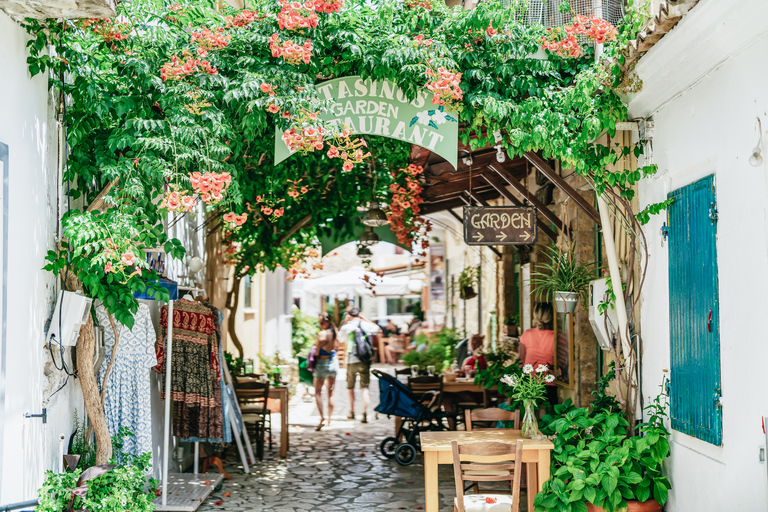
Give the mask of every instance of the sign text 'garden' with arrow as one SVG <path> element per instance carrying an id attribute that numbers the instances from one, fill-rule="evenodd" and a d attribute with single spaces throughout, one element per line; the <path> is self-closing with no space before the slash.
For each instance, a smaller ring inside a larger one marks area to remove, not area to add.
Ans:
<path id="1" fill-rule="evenodd" d="M 537 209 L 528 207 L 498 207 L 494 206 L 486 207 L 465 206 L 463 212 L 464 240 L 467 245 L 523 245 L 534 244 L 537 239 Z"/>

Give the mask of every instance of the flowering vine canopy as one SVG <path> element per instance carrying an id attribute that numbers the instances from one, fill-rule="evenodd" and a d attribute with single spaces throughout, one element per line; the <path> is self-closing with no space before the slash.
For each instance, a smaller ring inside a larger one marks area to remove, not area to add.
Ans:
<path id="1" fill-rule="evenodd" d="M 283 265 L 293 276 L 302 273 L 320 234 L 348 230 L 357 220 L 357 207 L 375 199 L 388 204 L 388 216 L 399 239 L 416 247 L 430 226 L 420 215 L 423 169 L 408 164 L 409 142 L 358 132 L 333 113 L 335 102 L 323 93 L 324 83 L 346 77 L 396 84 L 408 101 L 423 101 L 428 114 L 416 115 L 415 126 L 456 124 L 463 142 L 478 148 L 496 144 L 495 132 L 511 157 L 532 150 L 557 159 L 593 181 L 598 190 L 611 185 L 631 196 L 631 185 L 652 168 L 607 172 L 604 167 L 629 149 L 599 146 L 592 142 L 603 132 L 614 134 L 616 123 L 625 119 L 627 110 L 612 89 L 620 83 L 618 49 L 634 36 L 642 19 L 632 11 L 618 28 L 596 18 L 573 16 L 573 24 L 553 31 L 525 21 L 525 2 L 483 1 L 474 10 L 452 9 L 435 0 L 308 0 L 304 2 L 257 0 L 241 11 L 212 2 L 137 0 L 118 4 L 118 16 L 113 19 L 28 21 L 31 74 L 49 71 L 53 88 L 66 92 L 66 127 L 70 153 L 67 173 L 74 202 L 86 206 L 107 188 L 103 208 L 89 212 L 73 208 L 63 219 L 65 239 L 60 251 L 50 252 L 48 269 L 57 272 L 68 266 L 76 272 L 90 296 L 102 298 L 119 321 L 130 325 L 137 306 L 132 293 L 144 290 L 156 277 L 141 258 L 142 249 L 164 245 L 168 253 L 180 258 L 185 252 L 178 240 L 168 240 L 161 223 L 170 216 L 177 218 L 204 204 L 210 215 L 206 229 L 223 231 L 221 258 L 234 266 L 238 275 Z M 276 134 L 297 156 L 274 163 Z M 604 57 L 596 64 L 591 42 L 605 43 Z"/>

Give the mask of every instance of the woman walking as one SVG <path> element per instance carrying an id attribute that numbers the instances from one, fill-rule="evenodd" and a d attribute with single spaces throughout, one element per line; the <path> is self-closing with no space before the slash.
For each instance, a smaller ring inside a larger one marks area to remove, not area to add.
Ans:
<path id="1" fill-rule="evenodd" d="M 322 313 L 319 318 L 319 322 L 321 330 L 318 334 L 315 347 L 315 358 L 314 379 L 315 397 L 321 420 L 315 430 L 319 430 L 326 425 L 330 425 L 334 406 L 333 392 L 339 365 L 336 355 L 338 347 L 338 341 L 336 329 L 328 313 Z M 327 422 L 324 413 L 322 399 L 322 392 L 323 386 L 326 381 L 328 390 L 328 411 Z"/>

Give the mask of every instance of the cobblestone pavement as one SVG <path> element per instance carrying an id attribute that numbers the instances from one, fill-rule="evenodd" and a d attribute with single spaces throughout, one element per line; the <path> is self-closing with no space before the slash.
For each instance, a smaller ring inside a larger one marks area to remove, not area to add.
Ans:
<path id="1" fill-rule="evenodd" d="M 347 511 L 368 512 L 392 510 L 422 510 L 424 506 L 424 475 L 422 454 L 411 466 L 403 467 L 381 455 L 379 448 L 380 441 L 393 433 L 393 419 L 380 415 L 377 419 L 372 409 L 378 402 L 378 381 L 371 377 L 371 405 L 368 412 L 369 424 L 360 424 L 360 397 L 358 388 L 356 403 L 358 420 L 347 420 L 349 405 L 343 372 L 337 381 L 339 385 L 334 394 L 337 399 L 332 424 L 318 432 L 313 429 L 320 420 L 314 401 L 299 391 L 292 401 L 289 412 L 290 428 L 290 450 L 288 459 L 279 458 L 279 415 L 272 413 L 274 444 L 271 452 L 265 447 L 265 460 L 252 467 L 250 476 L 243 473 L 236 449 L 230 449 L 224 465 L 234 480 L 225 481 L 222 488 L 212 494 L 198 510 L 202 512 L 221 511 L 263 511 L 286 512 L 315 511 Z M 440 466 L 441 512 L 452 511 L 455 491 L 451 466 Z"/>

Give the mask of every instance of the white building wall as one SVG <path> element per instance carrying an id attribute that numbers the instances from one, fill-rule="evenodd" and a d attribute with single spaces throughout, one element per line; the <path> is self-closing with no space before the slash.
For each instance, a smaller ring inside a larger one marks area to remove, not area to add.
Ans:
<path id="1" fill-rule="evenodd" d="M 54 276 L 42 269 L 47 251 L 55 248 L 57 228 L 57 193 L 58 189 L 56 143 L 57 129 L 49 108 L 47 76 L 30 77 L 27 69 L 26 32 L 0 11 L 0 69 L 4 70 L 0 83 L 0 142 L 8 146 L 8 195 L 3 194 L 2 200 L 8 208 L 7 231 L 2 233 L 3 244 L 7 244 L 7 269 L 3 270 L 2 285 L 8 295 L 3 321 L 7 322 L 0 352 L 0 505 L 35 498 L 46 469 L 59 469 L 59 436 L 64 435 L 67 442 L 72 431 L 72 411 L 78 406 L 82 417 L 82 397 L 77 379 L 72 378 L 51 399 L 51 394 L 64 383 L 65 375 L 53 367 L 44 344 L 45 334 L 57 291 Z M 44 426 L 40 419 L 25 419 L 25 413 L 40 413 L 43 406 L 48 408 L 48 422 Z M 72 367 L 69 348 L 66 356 L 70 371 Z"/>
<path id="2" fill-rule="evenodd" d="M 768 157 L 758 169 L 747 164 L 752 148 L 758 140 L 757 117 L 761 117 L 765 139 L 768 126 L 768 67 L 764 66 L 768 52 L 768 34 L 765 30 L 765 16 L 756 12 L 766 10 L 763 2 L 749 1 L 740 6 L 749 16 L 722 17 L 710 27 L 703 20 L 716 17 L 714 10 L 730 11 L 737 4 L 710 1 L 700 3 L 681 24 L 642 60 L 643 81 L 653 88 L 655 80 L 665 80 L 679 88 L 664 93 L 673 99 L 654 105 L 653 98 L 641 97 L 640 109 L 654 114 L 653 160 L 659 167 L 658 176 L 639 183 L 640 206 L 665 200 L 668 193 L 714 172 L 719 215 L 717 248 L 719 276 L 721 368 L 723 407 L 723 445 L 718 447 L 674 431 L 667 468 L 673 486 L 667 512 L 739 510 L 748 511 L 768 511 L 768 473 L 765 462 L 759 462 L 759 447 L 765 443 L 760 416 L 768 416 L 768 386 L 765 381 L 768 347 L 761 319 L 768 316 L 765 290 L 768 285 Z M 647 400 L 658 393 L 663 370 L 670 367 L 668 280 L 668 253 L 659 234 L 665 215 L 655 216 L 646 228 L 650 257 L 642 305 L 643 365 L 643 393 Z M 722 62 L 714 54 L 704 74 L 694 61 L 707 60 L 696 44 L 719 46 L 727 54 Z M 673 58 L 687 59 L 686 67 L 699 74 L 688 74 L 664 64 Z M 729 50 L 730 31 L 740 32 L 738 46 Z M 758 17 L 763 28 L 744 35 Z"/>

